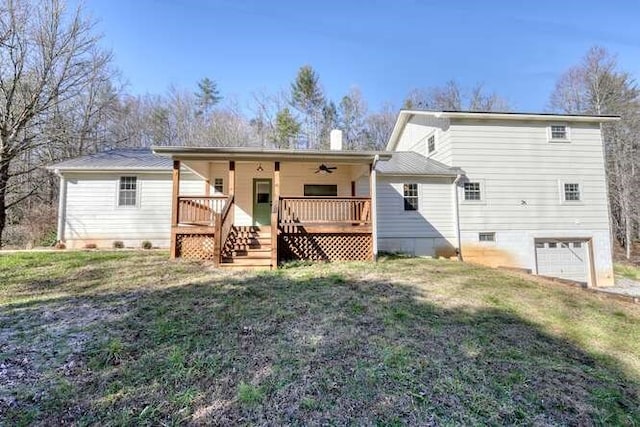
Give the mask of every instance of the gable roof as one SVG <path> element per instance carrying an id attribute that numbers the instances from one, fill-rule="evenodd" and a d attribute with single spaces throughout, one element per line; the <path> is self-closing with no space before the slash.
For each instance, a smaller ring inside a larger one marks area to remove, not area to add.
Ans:
<path id="1" fill-rule="evenodd" d="M 402 109 L 399 113 L 387 145 L 387 150 L 394 150 L 399 138 L 406 125 L 413 116 L 427 116 L 439 119 L 467 119 L 490 120 L 512 120 L 516 121 L 571 122 L 594 123 L 601 123 L 621 120 L 619 116 L 603 115 L 569 114 L 537 113 L 513 112 L 486 112 L 464 111 L 444 111 L 416 110 Z"/>
<path id="2" fill-rule="evenodd" d="M 376 163 L 376 171 L 382 175 L 401 175 L 405 176 L 409 175 L 418 176 L 432 176 L 455 177 L 463 171 L 458 168 L 452 168 L 434 160 L 415 152 L 393 152 L 393 156 L 388 160 L 381 160 Z"/>
<path id="3" fill-rule="evenodd" d="M 79 157 L 67 160 L 48 166 L 47 169 L 63 172 L 66 171 L 118 171 L 122 170 L 133 171 L 169 171 L 173 168 L 171 159 L 154 155 L 149 148 L 137 149 L 126 148 L 124 149 L 115 149 Z"/>

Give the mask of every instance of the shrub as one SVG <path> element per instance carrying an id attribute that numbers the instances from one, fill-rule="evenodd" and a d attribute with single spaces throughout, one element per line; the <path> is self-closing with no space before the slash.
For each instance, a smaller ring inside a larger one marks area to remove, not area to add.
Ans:
<path id="1" fill-rule="evenodd" d="M 153 247 L 151 242 L 144 240 L 141 245 L 143 249 L 149 250 L 147 249 L 152 249 L 152 247 Z"/>
<path id="2" fill-rule="evenodd" d="M 97 247 L 98 246 L 94 243 L 87 243 L 82 247 L 85 249 L 96 249 Z"/>
<path id="3" fill-rule="evenodd" d="M 124 244 L 123 241 L 114 241 L 113 244 L 113 248 L 116 249 L 120 249 L 124 248 Z"/>

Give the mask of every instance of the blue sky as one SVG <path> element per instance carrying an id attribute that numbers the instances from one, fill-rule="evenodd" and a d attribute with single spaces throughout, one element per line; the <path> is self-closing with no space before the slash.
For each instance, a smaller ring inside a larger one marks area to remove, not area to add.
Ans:
<path id="1" fill-rule="evenodd" d="M 128 91 L 135 94 L 163 93 L 171 83 L 182 88 L 194 88 L 200 78 L 207 76 L 217 81 L 222 94 L 246 107 L 252 92 L 259 90 L 270 92 L 288 88 L 300 66 L 310 64 L 317 70 L 326 93 L 331 99 L 338 100 L 353 86 L 359 86 L 372 110 L 389 101 L 397 108 L 411 88 L 439 85 L 453 78 L 466 87 L 480 83 L 502 95 L 519 111 L 544 111 L 556 78 L 570 66 L 578 62 L 590 46 L 598 44 L 617 54 L 622 68 L 636 76 L 640 76 L 640 1 L 496 1 L 342 0 L 298 1 L 222 0 L 87 0 L 84 7 L 98 23 L 105 47 L 112 49 L 116 64 L 128 83 Z"/>

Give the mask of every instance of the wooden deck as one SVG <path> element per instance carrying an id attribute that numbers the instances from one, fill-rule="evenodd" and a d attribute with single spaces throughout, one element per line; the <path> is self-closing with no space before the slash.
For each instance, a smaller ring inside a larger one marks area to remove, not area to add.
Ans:
<path id="1" fill-rule="evenodd" d="M 271 266 L 275 267 L 281 262 L 289 260 L 311 260 L 326 261 L 349 260 L 370 260 L 373 256 L 372 243 L 371 199 L 363 197 L 280 197 L 272 206 L 272 225 L 270 229 L 271 236 L 268 245 L 270 252 Z M 233 260 L 234 250 L 229 244 L 230 238 L 239 228 L 233 225 L 234 209 L 234 196 L 177 196 L 176 222 L 172 227 L 172 256 L 213 261 L 216 266 L 225 261 Z"/>

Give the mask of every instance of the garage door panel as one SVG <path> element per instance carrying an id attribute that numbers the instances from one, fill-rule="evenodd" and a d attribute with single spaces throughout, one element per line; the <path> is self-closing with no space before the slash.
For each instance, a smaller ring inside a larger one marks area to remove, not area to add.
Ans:
<path id="1" fill-rule="evenodd" d="M 546 276 L 555 277 L 586 283 L 588 275 L 588 260 L 586 242 L 578 241 L 542 241 L 536 241 L 536 254 L 538 266 L 538 274 Z"/>

